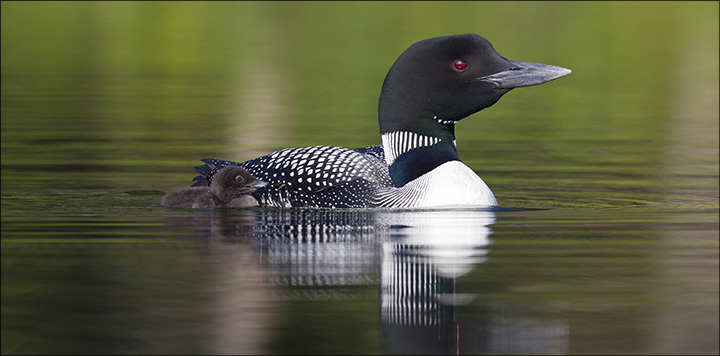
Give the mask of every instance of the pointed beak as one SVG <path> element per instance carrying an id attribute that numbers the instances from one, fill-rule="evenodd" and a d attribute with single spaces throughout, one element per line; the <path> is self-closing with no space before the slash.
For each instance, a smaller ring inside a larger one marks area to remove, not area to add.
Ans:
<path id="1" fill-rule="evenodd" d="M 495 85 L 500 89 L 510 89 L 519 87 L 523 87 L 541 84 L 561 77 L 569 74 L 573 71 L 565 68 L 551 65 L 535 63 L 514 61 L 507 60 L 511 65 L 511 67 L 503 71 L 476 79 L 478 81 L 482 81 L 491 83 Z"/>

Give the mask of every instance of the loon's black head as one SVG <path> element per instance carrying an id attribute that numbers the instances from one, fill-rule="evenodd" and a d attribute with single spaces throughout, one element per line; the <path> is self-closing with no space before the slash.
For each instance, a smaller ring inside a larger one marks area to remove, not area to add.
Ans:
<path id="1" fill-rule="evenodd" d="M 434 123 L 446 124 L 455 122 L 494 104 L 503 95 L 513 88 L 540 84 L 571 73 L 568 69 L 548 65 L 507 60 L 496 51 L 488 40 L 476 34 L 463 34 L 426 39 L 414 44 L 401 54 L 388 72 L 383 85 L 379 103 L 380 133 L 409 130 L 414 126 L 425 126 Z"/>
<path id="2" fill-rule="evenodd" d="M 379 101 L 378 114 L 386 161 L 394 186 L 400 187 L 446 162 L 459 160 L 455 147 L 454 125 L 461 119 L 492 105 L 513 88 L 540 84 L 571 73 L 569 69 L 548 65 L 508 60 L 496 52 L 488 40 L 476 34 L 463 34 L 428 39 L 415 43 L 400 55 L 389 71 L 384 81 Z"/>
<path id="3" fill-rule="evenodd" d="M 228 166 L 218 171 L 213 178 L 210 187 L 213 194 L 223 202 L 228 202 L 235 198 L 253 193 L 257 189 L 266 185 L 266 183 L 259 180 L 242 167 L 236 166 Z"/>

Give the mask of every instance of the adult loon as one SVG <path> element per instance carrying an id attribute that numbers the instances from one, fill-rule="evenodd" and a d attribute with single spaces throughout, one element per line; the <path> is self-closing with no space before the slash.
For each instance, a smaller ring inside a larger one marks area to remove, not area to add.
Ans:
<path id="1" fill-rule="evenodd" d="M 493 193 L 478 175 L 461 161 L 455 147 L 455 126 L 461 119 L 492 105 L 513 88 L 540 84 L 570 74 L 570 69 L 549 65 L 508 60 L 496 52 L 489 41 L 477 34 L 461 34 L 427 39 L 415 43 L 402 53 L 390 69 L 384 81 L 379 99 L 378 114 L 382 145 L 353 149 L 331 146 L 320 146 L 285 149 L 241 163 L 214 159 L 202 159 L 206 165 L 194 167 L 201 176 L 195 177 L 195 186 L 208 186 L 219 169 L 231 165 L 238 165 L 269 184 L 251 194 L 264 206 L 351 208 L 374 207 L 397 208 L 422 208 L 446 206 L 498 206 Z"/>
<path id="2" fill-rule="evenodd" d="M 259 205 L 258 200 L 250 194 L 259 188 L 265 186 L 266 183 L 259 180 L 241 167 L 237 166 L 229 166 L 219 170 L 215 175 L 210 186 L 184 188 L 167 193 L 161 200 L 161 206 L 169 208 L 213 208 L 236 207 L 250 207 Z"/>

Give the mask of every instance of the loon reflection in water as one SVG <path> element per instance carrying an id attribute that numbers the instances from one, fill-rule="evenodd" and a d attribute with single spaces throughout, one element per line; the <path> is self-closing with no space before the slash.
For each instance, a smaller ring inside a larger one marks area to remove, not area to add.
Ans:
<path id="1" fill-rule="evenodd" d="M 480 353 L 538 353 L 549 354 L 566 353 L 568 349 L 568 325 L 554 316 L 547 318 L 528 318 L 514 306 L 496 303 L 478 303 L 474 294 L 456 292 L 456 284 L 460 279 L 483 265 L 491 248 L 491 225 L 495 223 L 495 212 L 487 210 L 382 211 L 255 208 L 251 210 L 211 210 L 211 238 L 230 243 L 241 241 L 250 242 L 268 275 L 266 282 L 279 288 L 279 293 L 289 298 L 327 300 L 348 298 L 348 286 L 380 285 L 380 329 L 385 353 L 419 354 Z M 458 308 L 471 308 L 473 317 L 457 319 Z"/>

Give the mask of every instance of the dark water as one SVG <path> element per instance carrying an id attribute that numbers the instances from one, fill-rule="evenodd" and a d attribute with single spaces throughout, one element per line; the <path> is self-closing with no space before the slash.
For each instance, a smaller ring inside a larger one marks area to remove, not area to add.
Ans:
<path id="1" fill-rule="evenodd" d="M 718 4 L 714 2 L 569 3 L 409 2 L 387 3 L 2 3 L 2 354 L 392 354 L 718 354 Z M 282 148 L 322 144 L 356 147 L 380 143 L 375 116 L 379 87 L 392 61 L 410 44 L 426 37 L 467 32 L 483 34 L 506 58 L 555 64 L 573 69 L 572 75 L 544 85 L 512 91 L 492 107 L 458 124 L 459 156 L 489 184 L 502 207 L 492 211 L 467 209 L 416 211 L 279 209 L 169 210 L 158 207 L 164 192 L 189 185 L 201 157 L 244 160 Z"/>

